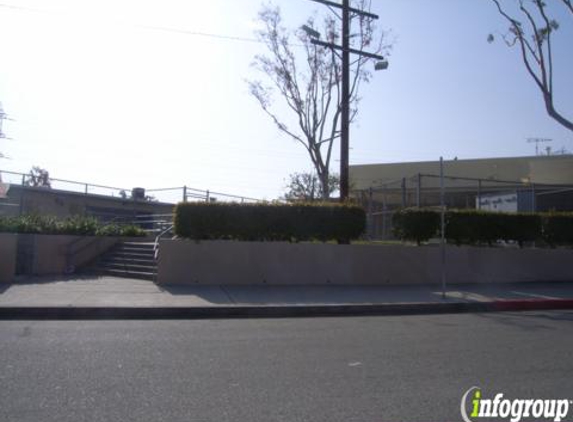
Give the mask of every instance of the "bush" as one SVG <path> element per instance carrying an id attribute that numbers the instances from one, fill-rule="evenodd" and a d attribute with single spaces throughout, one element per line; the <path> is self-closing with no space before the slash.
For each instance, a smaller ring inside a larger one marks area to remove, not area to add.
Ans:
<path id="1" fill-rule="evenodd" d="M 293 241 L 316 240 L 324 241 L 333 240 L 346 241 L 357 238 L 364 232 L 366 219 L 364 210 L 358 206 L 343 204 L 247 204 L 179 203 L 175 211 L 174 231 L 176 235 L 197 240 L 222 239 L 250 241 Z"/>
<path id="2" fill-rule="evenodd" d="M 487 212 L 474 210 L 455 210 L 445 212 L 445 235 L 448 241 L 457 245 L 466 244 L 481 244 L 486 243 L 490 245 L 498 240 L 518 242 L 521 247 L 524 242 L 541 240 L 543 237 L 550 244 L 573 244 L 573 214 L 565 214 L 545 216 L 541 214 L 515 214 Z M 425 241 L 438 234 L 439 228 L 440 215 L 439 211 L 411 209 L 395 213 L 393 221 L 395 235 L 404 240 Z"/>
<path id="3" fill-rule="evenodd" d="M 403 240 L 415 241 L 419 244 L 424 241 L 426 241 L 438 234 L 440 223 L 440 214 L 432 210 L 416 209 L 406 209 L 395 213 L 393 216 L 393 231 L 395 236 Z"/>
<path id="4" fill-rule="evenodd" d="M 99 236 L 120 236 L 121 234 L 121 228 L 119 225 L 115 224 L 105 224 L 107 225 L 100 226 L 96 231 L 96 235 Z"/>
<path id="5" fill-rule="evenodd" d="M 134 226 L 103 225 L 96 219 L 92 217 L 73 216 L 62 220 L 52 216 L 42 216 L 33 214 L 14 217 L 6 217 L 0 216 L 0 232 L 4 232 L 28 234 L 59 234 L 89 236 L 144 236 L 145 232 L 141 228 Z"/>
<path id="6" fill-rule="evenodd" d="M 133 225 L 125 225 L 120 227 L 119 236 L 128 237 L 141 237 L 146 236 L 146 231 L 141 228 L 137 226 Z"/>
<path id="7" fill-rule="evenodd" d="M 538 240 L 541 236 L 541 217 L 537 214 L 515 214 L 497 213 L 469 210 L 461 211 L 448 211 L 446 214 L 446 236 L 448 240 L 458 245 L 465 244 L 486 243 L 490 245 L 498 240 L 509 241 L 517 241 L 521 247 L 525 241 L 533 241 Z"/>
<path id="8" fill-rule="evenodd" d="M 543 238 L 550 246 L 554 247 L 558 245 L 573 245 L 573 213 L 549 213 L 542 216 L 542 232 Z"/>
<path id="9" fill-rule="evenodd" d="M 518 242 L 520 247 L 522 247 L 524 242 L 532 242 L 541 240 L 542 236 L 542 219 L 541 214 L 531 214 L 520 213 L 516 214 L 502 214 L 500 223 L 503 225 L 504 240 L 512 240 Z"/>
<path id="10" fill-rule="evenodd" d="M 464 244 L 486 243 L 490 245 L 497 240 L 504 239 L 503 214 L 469 210 L 467 211 L 450 211 L 446 213 L 446 226 L 445 235 L 448 241 L 457 245 Z"/>
<path id="11" fill-rule="evenodd" d="M 95 218 L 89 217 L 74 216 L 64 220 L 59 224 L 61 224 L 59 234 L 79 235 L 86 236 L 91 236 L 96 235 L 99 228 L 101 224 Z M 58 223 L 56 221 L 56 226 Z"/>

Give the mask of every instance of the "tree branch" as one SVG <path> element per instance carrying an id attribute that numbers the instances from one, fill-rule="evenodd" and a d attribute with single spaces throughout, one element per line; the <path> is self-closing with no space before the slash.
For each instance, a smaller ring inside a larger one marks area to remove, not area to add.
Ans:
<path id="1" fill-rule="evenodd" d="M 533 15 L 526 7 L 523 0 L 519 0 L 519 9 L 524 15 L 528 22 L 532 32 L 531 36 L 534 46 L 532 46 L 526 38 L 526 34 L 519 21 L 513 18 L 502 8 L 499 0 L 492 0 L 497 7 L 498 11 L 510 24 L 510 32 L 514 34 L 515 40 L 519 43 L 522 59 L 526 70 L 542 93 L 547 114 L 563 126 L 573 131 L 573 121 L 566 118 L 556 110 L 553 101 L 553 65 L 552 32 L 558 28 L 558 23 L 550 19 L 546 12 L 544 0 L 532 0 L 543 21 L 544 26 L 540 27 Z M 566 7 L 573 13 L 573 6 L 570 0 L 562 0 Z M 538 73 L 533 67 L 531 60 L 534 60 L 538 69 Z"/>

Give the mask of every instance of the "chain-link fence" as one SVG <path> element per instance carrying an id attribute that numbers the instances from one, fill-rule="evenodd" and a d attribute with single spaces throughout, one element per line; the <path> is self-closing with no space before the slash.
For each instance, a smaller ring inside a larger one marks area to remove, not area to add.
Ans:
<path id="1" fill-rule="evenodd" d="M 443 179 L 444 191 L 444 205 L 449 209 L 479 209 L 487 211 L 508 212 L 529 212 L 559 210 L 573 211 L 573 185 L 560 185 L 514 181 L 449 176 L 445 175 Z M 425 208 L 440 207 L 440 176 L 432 174 L 418 174 L 414 176 L 395 180 L 353 192 L 354 197 L 360 202 L 367 212 L 367 232 L 369 239 L 392 240 L 392 216 L 397 210 L 410 207 Z"/>

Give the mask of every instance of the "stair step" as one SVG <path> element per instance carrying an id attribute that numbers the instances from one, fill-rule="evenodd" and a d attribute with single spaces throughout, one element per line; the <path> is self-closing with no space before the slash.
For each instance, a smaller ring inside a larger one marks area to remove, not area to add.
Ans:
<path id="1" fill-rule="evenodd" d="M 104 256 L 112 256 L 121 257 L 127 259 L 154 259 L 154 252 L 148 253 L 133 252 L 129 251 L 128 252 L 122 251 L 116 251 L 107 254 Z"/>
<path id="2" fill-rule="evenodd" d="M 157 272 L 157 265 L 155 259 L 154 242 L 120 242 L 109 251 L 102 255 L 96 264 L 86 270 L 98 274 L 143 279 L 150 280 L 154 280 Z"/>
<path id="3" fill-rule="evenodd" d="M 122 245 L 136 246 L 137 248 L 138 246 L 145 247 L 153 247 L 154 243 L 155 242 L 121 242 Z"/>
<path id="4" fill-rule="evenodd" d="M 115 255 L 109 255 L 101 258 L 99 262 L 102 263 L 106 263 L 127 264 L 125 265 L 134 264 L 140 264 L 156 266 L 156 261 L 153 259 L 138 258 L 128 257 L 122 257 Z"/>
<path id="5" fill-rule="evenodd" d="M 122 250 L 135 251 L 148 252 L 152 252 L 154 251 L 153 247 L 145 247 L 147 248 L 136 247 L 125 245 L 119 245 L 113 250 Z"/>
<path id="6" fill-rule="evenodd" d="M 141 248 L 142 247 L 137 247 L 122 245 L 120 245 L 113 249 L 115 250 L 123 250 L 134 251 L 149 252 L 153 252 L 155 248 L 151 247 Z"/>
<path id="7" fill-rule="evenodd" d="M 116 269 L 121 270 L 132 271 L 155 272 L 157 268 L 154 264 L 147 265 L 135 264 L 128 264 L 108 262 L 104 262 L 97 266 L 97 268 L 106 269 Z"/>
<path id="8" fill-rule="evenodd" d="M 135 278 L 151 280 L 154 280 L 155 276 L 155 273 L 146 271 L 129 271 L 114 269 L 97 269 L 97 273 L 119 277 Z"/>

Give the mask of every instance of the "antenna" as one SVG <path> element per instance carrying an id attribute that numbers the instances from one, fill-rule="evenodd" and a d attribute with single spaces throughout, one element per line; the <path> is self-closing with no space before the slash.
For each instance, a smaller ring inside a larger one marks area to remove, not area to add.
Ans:
<path id="1" fill-rule="evenodd" d="M 549 138 L 539 138 L 534 137 L 530 138 L 527 138 L 527 143 L 535 143 L 536 155 L 540 155 L 539 152 L 539 144 L 542 143 L 548 142 L 552 142 L 553 140 Z M 549 146 L 547 150 L 548 152 L 548 156 L 551 149 Z"/>

